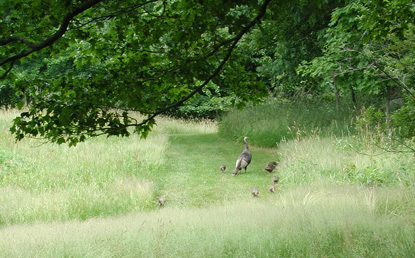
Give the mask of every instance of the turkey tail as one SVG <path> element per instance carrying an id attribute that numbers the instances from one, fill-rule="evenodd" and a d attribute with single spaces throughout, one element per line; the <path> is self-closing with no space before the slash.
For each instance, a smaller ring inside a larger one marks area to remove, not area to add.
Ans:
<path id="1" fill-rule="evenodd" d="M 234 176 L 235 175 L 239 172 L 240 169 L 241 171 L 241 163 L 242 159 L 238 159 L 237 161 L 235 170 L 234 170 L 232 175 Z"/>

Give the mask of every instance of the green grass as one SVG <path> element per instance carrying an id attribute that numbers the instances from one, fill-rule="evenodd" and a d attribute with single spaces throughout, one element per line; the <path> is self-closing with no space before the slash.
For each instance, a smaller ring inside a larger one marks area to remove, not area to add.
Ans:
<path id="1" fill-rule="evenodd" d="M 37 256 L 46 257 L 251 257 L 411 257 L 415 254 L 414 243 L 413 205 L 407 208 L 405 213 L 398 214 L 378 204 L 388 199 L 391 204 L 399 198 L 412 198 L 412 193 L 404 191 L 393 191 L 382 189 L 368 189 L 360 187 L 339 187 L 331 185 L 311 185 L 307 187 L 296 187 L 289 191 L 281 192 L 270 198 L 246 199 L 232 204 L 197 208 L 168 207 L 147 213 L 136 213 L 108 218 L 95 218 L 84 222 L 76 221 L 48 223 L 39 223 L 31 225 L 16 225 L 4 228 L 0 232 L 0 256 L 7 257 Z"/>
<path id="2" fill-rule="evenodd" d="M 281 142 L 277 148 L 262 148 L 250 145 L 253 159 L 246 173 L 241 172 L 235 177 L 231 176 L 236 159 L 244 147 L 242 133 L 235 142 L 218 135 L 216 123 L 206 121 L 191 122 L 160 118 L 154 132 L 144 141 L 135 136 L 128 138 L 95 138 L 72 148 L 49 144 L 29 139 L 16 143 L 7 131 L 14 113 L 9 112 L 0 114 L 0 257 L 315 257 L 414 257 L 415 253 L 415 177 L 414 154 L 392 153 L 372 156 L 359 154 L 348 148 L 350 139 L 314 135 Z M 281 179 L 274 194 L 267 191 L 272 177 L 278 173 Z M 262 171 L 267 163 L 273 160 L 281 161 L 275 173 Z M 165 194 L 167 201 L 165 207 L 159 207 L 155 198 Z M 257 198 L 252 197 L 249 189 L 254 186 L 261 191 Z M 224 174 L 218 168 L 223 162 L 228 168 Z"/>
<path id="3" fill-rule="evenodd" d="M 64 220 L 73 219 L 86 219 L 92 217 L 110 215 L 140 210 L 147 210 L 154 207 L 153 201 L 155 186 L 153 182 L 146 179 L 151 170 L 157 170 L 163 163 L 163 152 L 167 145 L 167 136 L 161 135 L 153 135 L 146 141 L 140 141 L 136 136 L 129 139 L 106 138 L 94 139 L 75 148 L 47 144 L 41 145 L 35 140 L 29 140 L 15 144 L 9 135 L 4 131 L 1 136 L 9 139 L 0 152 L 0 178 L 2 195 L 0 197 L 0 224 L 11 224 L 24 222 Z"/>
<path id="4" fill-rule="evenodd" d="M 258 106 L 247 107 L 242 110 L 235 109 L 231 110 L 228 114 L 222 117 L 219 127 L 220 135 L 226 138 L 235 140 L 242 135 L 249 135 L 251 143 L 258 146 L 269 147 L 277 147 L 281 141 L 296 139 L 309 135 L 313 135 L 317 133 L 320 135 L 329 136 L 333 135 L 340 136 L 347 135 L 350 127 L 351 111 L 345 108 L 340 112 L 336 111 L 335 105 L 324 103 L 307 103 L 300 102 L 286 103 L 282 103 L 276 100 L 270 100 L 266 103 Z"/>
<path id="5" fill-rule="evenodd" d="M 352 141 L 349 137 L 338 138 L 334 137 L 327 137 L 311 136 L 301 140 L 294 140 L 280 143 L 279 148 L 279 154 L 281 158 L 280 168 L 281 176 L 286 183 L 293 184 L 301 184 L 324 180 L 328 180 L 335 183 L 342 184 L 362 184 L 368 186 L 399 186 L 415 188 L 415 158 L 413 153 L 396 153 L 390 152 L 379 155 L 379 150 L 373 148 L 364 150 L 360 154 L 349 147 Z"/>
<path id="6" fill-rule="evenodd" d="M 209 204 L 216 203 L 236 201 L 249 195 L 251 187 L 259 186 L 265 191 L 271 182 L 272 175 L 263 170 L 268 162 L 277 158 L 276 150 L 251 147 L 250 149 L 253 156 L 253 161 L 248 167 L 247 172 L 241 171 L 236 177 L 232 177 L 231 174 L 235 166 L 235 161 L 244 148 L 244 144 L 241 137 L 240 143 L 230 142 L 220 137 L 216 134 L 186 135 L 171 135 L 169 143 L 170 147 L 166 156 L 167 161 L 164 167 L 155 175 L 154 180 L 158 182 L 162 189 L 160 194 L 164 194 L 172 201 L 174 205 L 183 206 L 205 206 Z M 227 168 L 226 172 L 222 173 L 219 168 L 221 164 L 226 164 Z"/>

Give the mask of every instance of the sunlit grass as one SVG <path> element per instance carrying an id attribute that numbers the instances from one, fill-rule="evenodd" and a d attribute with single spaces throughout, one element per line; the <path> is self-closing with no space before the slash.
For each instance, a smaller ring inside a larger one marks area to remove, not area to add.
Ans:
<path id="1" fill-rule="evenodd" d="M 345 184 L 356 183 L 371 186 L 375 185 L 415 187 L 415 158 L 413 153 L 385 152 L 379 155 L 379 150 L 374 148 L 369 148 L 363 149 L 359 152 L 349 148 L 348 141 L 348 137 L 339 138 L 331 137 L 321 138 L 315 135 L 302 139 L 279 143 L 279 154 L 281 158 L 279 169 L 281 176 L 286 183 L 291 184 L 302 184 L 322 180 L 329 180 L 336 183 Z"/>
<path id="2" fill-rule="evenodd" d="M 119 217 L 91 219 L 84 222 L 73 221 L 62 223 L 42 223 L 34 225 L 17 225 L 0 230 L 0 245 L 1 255 L 5 257 L 35 256 L 50 257 L 120 257 L 245 257 L 249 256 L 266 257 L 340 257 L 412 257 L 414 253 L 414 227 L 412 215 L 414 211 L 414 205 L 406 207 L 400 216 L 387 216 L 391 212 L 381 204 L 387 202 L 393 207 L 400 198 L 411 198 L 412 193 L 407 191 L 392 191 L 385 189 L 311 184 L 307 187 L 297 187 L 275 195 L 271 198 L 250 199 L 224 206 L 212 206 L 208 208 L 194 209 L 167 208 L 149 213 L 135 213 Z"/>
<path id="3" fill-rule="evenodd" d="M 149 177 L 153 170 L 159 169 L 164 163 L 164 152 L 168 145 L 168 137 L 164 134 L 152 134 L 145 141 L 134 135 L 129 138 L 110 138 L 100 137 L 96 139 L 92 139 L 75 147 L 70 148 L 65 145 L 45 144 L 38 140 L 26 139 L 21 142 L 15 143 L 13 137 L 7 132 L 7 123 L 3 120 L 1 133 L 2 147 L 0 151 L 0 216 L 0 224 L 10 224 L 37 221 L 47 221 L 75 219 L 86 219 L 91 217 L 124 213 L 132 211 L 153 209 L 156 205 L 154 198 L 156 187 Z M 11 115 L 6 115 L 2 119 L 11 119 Z"/>
<path id="4" fill-rule="evenodd" d="M 145 140 L 133 134 L 129 138 L 101 137 L 91 139 L 74 147 L 46 143 L 42 140 L 28 139 L 16 143 L 8 131 L 12 119 L 19 113 L 15 110 L 6 112 L 2 111 L 0 122 L 1 129 L 0 172 L 0 225 L 9 225 L 17 223 L 29 223 L 37 221 L 64 221 L 74 219 L 84 220 L 95 216 L 108 216 L 136 211 L 150 210 L 159 207 L 154 197 L 165 192 L 164 186 L 165 176 L 161 175 L 172 172 L 165 169 L 166 161 L 165 150 L 170 147 L 169 134 L 191 135 L 215 132 L 217 127 L 213 121 L 203 121 L 191 122 L 161 117 L 157 119 L 158 126 L 154 130 Z"/>
<path id="5" fill-rule="evenodd" d="M 195 134 L 216 133 L 217 131 L 217 122 L 210 120 L 201 120 L 189 121 L 181 119 L 175 119 L 167 117 L 160 117 L 156 119 L 157 126 L 156 126 L 154 132 L 160 132 L 170 134 Z"/>
<path id="6" fill-rule="evenodd" d="M 249 144 L 253 159 L 247 171 L 231 177 L 236 159 L 243 149 L 243 134 L 237 136 L 235 141 L 220 137 L 215 122 L 207 121 L 189 122 L 160 117 L 153 131 L 145 141 L 134 134 L 128 138 L 95 138 L 71 148 L 64 145 L 42 144 L 37 140 L 29 139 L 16 143 L 8 132 L 10 121 L 15 113 L 2 113 L 0 120 L 0 257 L 408 257 L 414 257 L 415 251 L 414 155 L 390 152 L 382 155 L 363 155 L 349 148 L 349 137 L 321 137 L 317 133 L 297 136 L 293 140 L 280 142 L 277 148 L 262 148 Z M 270 193 L 268 189 L 273 175 L 280 175 L 276 193 Z M 267 163 L 273 160 L 280 162 L 275 172 L 269 173 L 263 170 Z M 166 196 L 166 206 L 160 207 L 155 199 L 160 195 Z M 258 198 L 251 197 L 250 188 L 256 186 L 260 192 Z M 227 170 L 223 174 L 219 168 L 220 164 L 227 164 Z M 365 149 L 366 154 L 371 154 L 371 149 Z"/>
<path id="7" fill-rule="evenodd" d="M 170 136 L 170 146 L 166 156 L 167 161 L 163 169 L 157 172 L 157 181 L 161 188 L 161 193 L 167 195 L 173 205 L 192 207 L 193 206 L 199 207 L 215 203 L 231 202 L 251 198 L 250 190 L 252 186 L 260 187 L 263 195 L 269 195 L 268 188 L 271 183 L 272 174 L 263 171 L 268 162 L 277 158 L 275 149 L 267 149 L 251 146 L 250 150 L 253 156 L 253 159 L 246 172 L 242 170 L 237 176 L 233 177 L 231 175 L 235 166 L 235 161 L 244 148 L 242 136 L 239 143 L 227 141 L 216 134 L 201 134 L 199 135 L 174 135 Z M 225 173 L 222 173 L 219 168 L 222 163 L 227 166 Z"/>

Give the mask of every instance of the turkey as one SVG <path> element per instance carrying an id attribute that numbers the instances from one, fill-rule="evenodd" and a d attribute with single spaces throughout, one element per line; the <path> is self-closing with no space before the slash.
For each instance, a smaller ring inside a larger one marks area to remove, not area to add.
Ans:
<path id="1" fill-rule="evenodd" d="M 274 184 L 279 182 L 279 177 L 278 176 L 274 176 L 272 179 L 272 180 Z"/>
<path id="2" fill-rule="evenodd" d="M 246 173 L 246 167 L 250 164 L 252 157 L 252 156 L 248 148 L 248 144 L 247 143 L 248 137 L 244 137 L 245 147 L 243 151 L 238 158 L 236 162 L 236 167 L 232 175 L 234 176 L 243 168 L 244 168 Z"/>
<path id="3" fill-rule="evenodd" d="M 164 206 L 165 204 L 165 200 L 166 202 L 165 196 L 159 196 L 161 197 L 157 197 L 157 199 L 159 202 L 160 206 Z"/>
<path id="4" fill-rule="evenodd" d="M 259 190 L 255 187 L 251 189 L 251 192 L 254 197 L 257 197 L 259 193 Z"/>
<path id="5" fill-rule="evenodd" d="M 222 164 L 220 167 L 221 171 L 224 172 L 225 172 L 226 168 L 226 165 Z"/>
<path id="6" fill-rule="evenodd" d="M 271 185 L 269 188 L 269 191 L 273 193 L 275 192 L 275 187 L 276 189 L 275 185 Z"/>
<path id="7" fill-rule="evenodd" d="M 269 162 L 269 163 L 265 169 L 263 170 L 270 172 L 270 173 L 275 169 L 278 164 L 277 162 L 273 161 L 271 162 Z"/>

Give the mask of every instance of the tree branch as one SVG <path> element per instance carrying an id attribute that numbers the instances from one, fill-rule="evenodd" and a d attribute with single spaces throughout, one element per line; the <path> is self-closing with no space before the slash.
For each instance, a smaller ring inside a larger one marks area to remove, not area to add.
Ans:
<path id="1" fill-rule="evenodd" d="M 11 63 L 29 55 L 51 45 L 65 34 L 72 19 L 76 16 L 105 0 L 90 0 L 85 2 L 79 6 L 74 8 L 71 12 L 66 15 L 62 21 L 58 30 L 52 35 L 48 38 L 41 42 L 37 44 L 30 42 L 23 38 L 19 37 L 12 37 L 1 42 L 3 46 L 13 41 L 21 41 L 31 48 L 27 50 L 13 56 L 4 59 L 0 61 L 0 66 L 1 66 L 7 63 Z"/>
<path id="2" fill-rule="evenodd" d="M 19 41 L 23 43 L 32 48 L 36 45 L 35 44 L 24 38 L 20 36 L 12 36 L 6 39 L 0 40 L 0 46 L 3 46 L 8 44 L 12 42 Z"/>
<path id="3" fill-rule="evenodd" d="M 228 50 L 227 54 L 219 65 L 211 75 L 205 80 L 203 84 L 198 87 L 194 90 L 188 95 L 179 101 L 171 105 L 161 109 L 154 113 L 146 119 L 136 126 L 142 126 L 152 120 L 157 116 L 173 108 L 181 106 L 184 102 L 188 100 L 203 89 L 209 82 L 221 72 L 223 67 L 229 59 L 232 53 L 240 39 L 255 25 L 260 22 L 261 18 L 265 15 L 267 7 L 271 0 L 266 0 L 261 7 L 259 12 L 257 16 L 245 27 L 233 38 L 225 41 L 212 51 L 212 53 L 216 52 L 219 48 L 219 47 L 229 43 L 233 41 L 233 43 Z M 206 58 L 210 56 L 209 54 Z"/>
<path id="4" fill-rule="evenodd" d="M 414 94 L 408 86 L 403 81 L 398 78 L 393 77 L 393 76 L 380 66 L 377 61 L 373 58 L 368 57 L 363 51 L 346 48 L 345 50 L 350 52 L 354 52 L 358 53 L 362 56 L 368 61 L 373 65 L 373 67 L 377 69 L 386 76 L 390 80 L 394 82 L 400 87 L 406 91 L 413 99 L 415 99 L 415 95 Z"/>
<path id="5" fill-rule="evenodd" d="M 150 0 L 143 3 L 133 5 L 128 7 L 122 8 L 120 8 L 120 10 L 116 12 L 111 13 L 107 15 L 94 18 L 81 24 L 77 27 L 74 29 L 78 29 L 80 28 L 88 25 L 92 23 L 94 23 L 105 20 L 111 19 L 120 15 L 123 15 L 128 14 L 134 11 L 139 8 L 151 3 L 157 2 L 160 0 Z"/>
<path id="6" fill-rule="evenodd" d="M 404 89 L 414 100 L 415 98 L 415 96 L 409 87 L 402 81 L 398 78 L 396 78 L 394 77 L 379 65 L 375 62 L 374 61 L 374 66 L 388 78 L 392 81 L 396 83 L 397 83 L 397 85 Z"/>
<path id="7" fill-rule="evenodd" d="M 10 65 L 9 69 L 7 69 L 5 73 L 0 77 L 0 80 L 4 79 L 7 75 L 12 69 L 14 65 L 14 62 L 11 62 Z"/>

